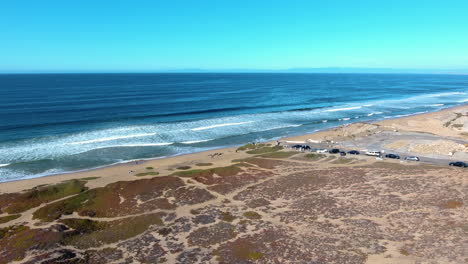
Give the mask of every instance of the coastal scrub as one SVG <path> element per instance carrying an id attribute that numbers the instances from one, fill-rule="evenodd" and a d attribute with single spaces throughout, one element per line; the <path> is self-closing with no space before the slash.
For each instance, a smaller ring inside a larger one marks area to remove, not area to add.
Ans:
<path id="1" fill-rule="evenodd" d="M 77 180 L 72 180 L 56 184 L 55 185 L 36 187 L 22 193 L 4 194 L 0 195 L 0 212 L 6 212 L 11 214 L 20 213 L 32 208 L 36 207 L 43 203 L 45 203 L 85 191 L 88 187 L 85 187 L 85 181 Z"/>

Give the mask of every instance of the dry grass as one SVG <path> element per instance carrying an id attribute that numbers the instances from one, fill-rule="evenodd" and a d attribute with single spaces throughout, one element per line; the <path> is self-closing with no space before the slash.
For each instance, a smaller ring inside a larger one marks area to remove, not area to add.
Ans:
<path id="1" fill-rule="evenodd" d="M 463 206 L 463 202 L 455 200 L 450 200 L 440 205 L 440 206 L 445 209 L 452 209 L 457 208 Z"/>

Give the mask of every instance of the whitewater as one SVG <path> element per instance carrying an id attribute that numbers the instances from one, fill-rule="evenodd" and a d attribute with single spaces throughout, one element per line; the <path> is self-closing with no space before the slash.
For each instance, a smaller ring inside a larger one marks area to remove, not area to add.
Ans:
<path id="1" fill-rule="evenodd" d="M 468 76 L 436 75 L 282 74 L 159 74 L 65 75 L 0 75 L 0 170 L 0 182 L 94 168 L 127 161 L 171 156 L 223 147 L 240 145 L 250 142 L 277 139 L 282 137 L 307 133 L 352 122 L 369 121 L 398 117 L 438 110 L 466 103 L 468 96 Z"/>

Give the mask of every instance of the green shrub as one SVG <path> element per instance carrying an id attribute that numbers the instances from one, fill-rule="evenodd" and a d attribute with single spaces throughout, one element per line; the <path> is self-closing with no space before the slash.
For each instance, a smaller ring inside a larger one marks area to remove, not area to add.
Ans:
<path id="1" fill-rule="evenodd" d="M 80 180 L 88 181 L 98 179 L 101 177 L 87 177 L 79 179 Z"/>
<path id="2" fill-rule="evenodd" d="M 308 159 L 314 160 L 318 160 L 326 157 L 327 156 L 323 154 L 319 154 L 311 153 L 304 156 Z"/>
<path id="3" fill-rule="evenodd" d="M 221 220 L 228 222 L 231 222 L 237 218 L 234 216 L 229 212 L 221 212 L 221 217 L 220 215 Z"/>
<path id="4" fill-rule="evenodd" d="M 262 147 L 252 150 L 246 152 L 246 153 L 251 154 L 262 154 L 266 153 L 275 152 L 283 149 L 283 147 L 281 146 L 275 146 L 271 147 L 267 146 L 266 147 Z"/>
<path id="5" fill-rule="evenodd" d="M 195 165 L 200 166 L 210 166 L 214 164 L 212 163 L 198 163 Z"/>
<path id="6" fill-rule="evenodd" d="M 246 212 L 243 214 L 246 218 L 253 219 L 261 219 L 261 215 L 253 211 L 250 211 Z"/>
<path id="7" fill-rule="evenodd" d="M 0 217 L 0 224 L 6 223 L 15 219 L 19 218 L 22 215 L 18 214 L 14 214 L 16 215 L 9 215 L 2 217 Z"/>
<path id="8" fill-rule="evenodd" d="M 247 144 L 245 145 L 238 148 L 237 147 L 237 151 L 244 151 L 248 149 L 254 149 L 257 147 L 253 144 Z"/>
<path id="9" fill-rule="evenodd" d="M 159 175 L 159 173 L 157 172 L 147 172 L 143 173 L 139 173 L 134 175 L 137 176 L 144 176 L 153 175 L 151 176 Z"/>
<path id="10" fill-rule="evenodd" d="M 272 158 L 277 158 L 279 159 L 284 158 L 288 158 L 299 153 L 292 151 L 290 152 L 274 152 L 260 155 L 257 157 Z"/>
<path id="11" fill-rule="evenodd" d="M 86 181 L 78 180 L 70 180 L 61 183 L 33 188 L 22 193 L 17 193 L 0 195 L 0 209 L 5 212 L 12 214 L 20 213 L 40 205 L 40 204 L 49 202 L 88 190 L 85 186 Z"/>

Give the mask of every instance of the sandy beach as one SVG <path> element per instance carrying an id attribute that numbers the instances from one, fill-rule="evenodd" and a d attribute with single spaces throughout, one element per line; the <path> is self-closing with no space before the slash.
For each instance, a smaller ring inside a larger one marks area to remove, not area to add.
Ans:
<path id="1" fill-rule="evenodd" d="M 397 138 L 402 137 L 397 131 L 405 133 L 416 132 L 433 135 L 446 142 L 452 142 L 457 139 L 468 141 L 468 130 L 466 125 L 468 118 L 468 106 L 466 105 L 440 111 L 414 115 L 406 117 L 366 123 L 354 123 L 314 133 L 280 139 L 284 141 L 311 143 L 307 140 L 322 141 L 333 141 L 336 147 L 344 146 L 347 141 L 355 141 L 359 138 L 364 138 L 367 144 L 371 138 L 383 132 L 395 132 L 393 142 L 398 149 L 409 145 L 409 141 L 403 142 Z M 32 188 L 39 185 L 61 182 L 67 180 L 94 177 L 100 178 L 88 183 L 91 188 L 100 187 L 116 181 L 134 180 L 137 173 L 146 172 L 146 167 L 154 167 L 162 175 L 170 174 L 179 166 L 191 166 L 204 162 L 215 163 L 211 166 L 225 166 L 230 164 L 233 159 L 246 158 L 246 153 L 236 152 L 237 147 L 232 147 L 182 155 L 172 157 L 124 163 L 81 172 L 69 173 L 15 181 L 11 182 L 0 183 L 0 193 L 16 192 Z M 453 144 L 446 146 L 433 146 L 446 154 L 440 157 L 446 159 L 453 158 L 448 155 L 453 149 Z M 468 161 L 468 147 L 455 151 L 462 161 Z M 223 153 L 223 155 L 211 157 L 214 153 Z M 429 153 L 413 153 L 416 155 Z M 274 141 L 265 143 L 276 144 Z M 414 138 L 414 133 L 409 136 Z M 463 114 L 458 117 L 457 113 Z"/>
<path id="2" fill-rule="evenodd" d="M 178 263 L 463 263 L 468 257 L 466 253 L 468 169 L 448 167 L 451 161 L 468 161 L 468 105 L 436 112 L 366 123 L 354 123 L 315 133 L 280 140 L 280 146 L 275 142 L 259 142 L 255 145 L 220 149 L 160 159 L 131 162 L 87 171 L 0 183 L 0 264 L 15 261 L 26 263 L 61 260 L 65 263 Z M 302 142 L 312 146 L 364 151 L 373 150 L 399 154 L 403 160 L 379 160 L 364 155 L 340 157 L 336 155 L 304 153 L 290 149 L 288 142 Z M 404 156 L 419 156 L 422 162 L 404 162 Z M 128 223 L 136 223 L 140 228 L 130 228 Z M 25 237 L 35 237 L 32 245 Z"/>

